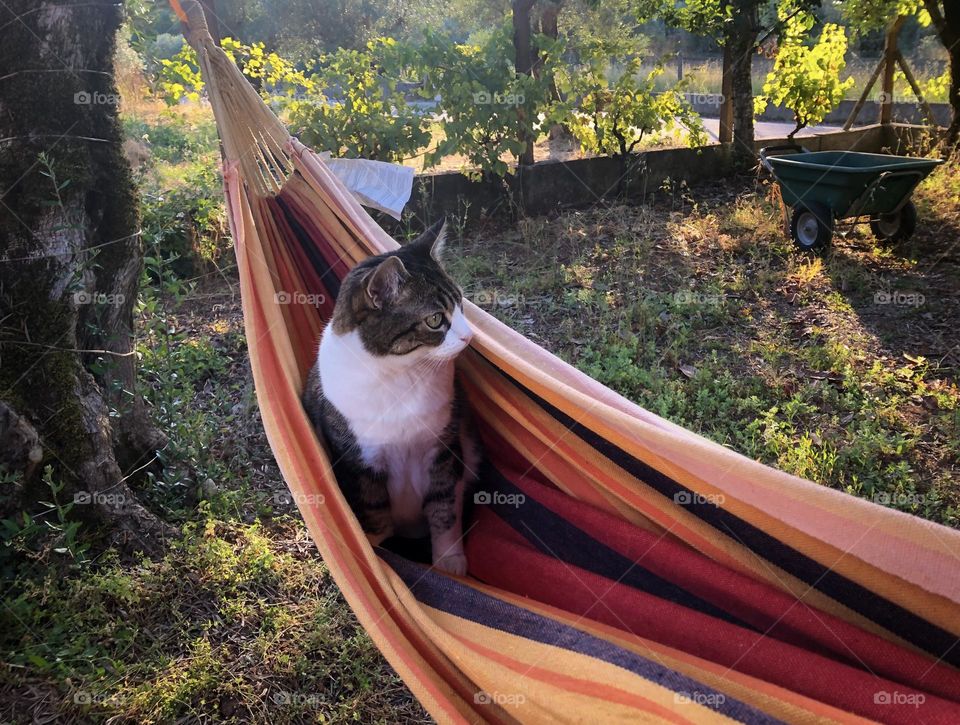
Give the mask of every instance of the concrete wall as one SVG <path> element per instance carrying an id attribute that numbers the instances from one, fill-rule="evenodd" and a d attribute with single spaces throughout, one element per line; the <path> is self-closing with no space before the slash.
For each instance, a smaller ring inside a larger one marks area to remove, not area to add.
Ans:
<path id="1" fill-rule="evenodd" d="M 893 107 L 893 119 L 894 123 L 925 124 L 924 114 L 917 102 L 894 102 Z M 852 100 L 843 100 L 819 123 L 827 125 L 843 125 L 852 111 L 856 102 Z M 703 99 L 693 95 L 689 96 L 695 109 L 701 116 L 714 118 L 719 117 L 719 102 L 708 95 L 703 94 Z M 769 105 L 762 115 L 757 116 L 757 120 L 794 123 L 793 111 L 777 106 Z M 855 123 L 859 126 L 878 123 L 881 105 L 875 101 L 869 101 L 864 104 Z M 951 105 L 944 103 L 932 103 L 931 107 L 936 123 L 944 127 L 949 126 L 952 116 Z"/>
<path id="2" fill-rule="evenodd" d="M 501 217 L 512 218 L 522 212 L 531 215 L 547 214 L 562 209 L 588 206 L 603 200 L 620 200 L 639 204 L 649 193 L 656 191 L 668 179 L 692 183 L 719 179 L 731 173 L 727 148 L 715 145 L 696 149 L 665 149 L 633 154 L 627 162 L 610 156 L 567 161 L 543 161 L 522 169 L 515 175 L 505 178 L 472 178 L 456 171 L 417 175 L 405 217 L 412 217 L 411 225 L 418 227 L 443 215 L 469 224 L 482 218 Z M 811 151 L 830 150 L 854 150 L 868 152 L 892 150 L 902 154 L 915 147 L 920 135 L 916 128 L 874 125 L 801 139 L 802 144 Z M 787 143 L 787 139 L 766 139 L 756 144 L 757 148 Z"/>

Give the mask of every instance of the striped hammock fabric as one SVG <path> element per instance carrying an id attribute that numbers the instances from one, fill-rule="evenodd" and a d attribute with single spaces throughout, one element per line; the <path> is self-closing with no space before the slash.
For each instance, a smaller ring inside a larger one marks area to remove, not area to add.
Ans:
<path id="1" fill-rule="evenodd" d="M 326 564 L 365 630 L 425 707 L 440 722 L 845 722 L 960 723 L 960 533 L 791 476 L 750 460 L 649 413 L 585 376 L 471 304 L 465 312 L 477 335 L 457 367 L 480 429 L 487 459 L 466 535 L 469 577 L 450 578 L 393 551 L 371 548 L 340 492 L 327 455 L 298 399 L 343 275 L 359 260 L 397 247 L 314 152 L 292 137 L 211 39 L 195 2 L 184 2 L 187 37 L 197 50 L 223 144 L 225 193 L 238 262 L 247 340 L 263 423 L 278 464 Z"/>

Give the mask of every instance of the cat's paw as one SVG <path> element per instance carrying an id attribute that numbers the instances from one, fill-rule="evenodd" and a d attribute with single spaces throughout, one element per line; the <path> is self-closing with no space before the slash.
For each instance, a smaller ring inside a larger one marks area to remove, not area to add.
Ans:
<path id="1" fill-rule="evenodd" d="M 467 569 L 467 560 L 465 555 L 461 553 L 459 554 L 450 554 L 442 557 L 433 563 L 433 567 L 439 570 L 453 575 L 460 576 L 466 575 Z"/>

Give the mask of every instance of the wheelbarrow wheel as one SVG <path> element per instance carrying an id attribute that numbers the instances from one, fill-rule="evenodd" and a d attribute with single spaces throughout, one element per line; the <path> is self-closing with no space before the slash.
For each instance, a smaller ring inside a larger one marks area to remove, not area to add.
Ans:
<path id="1" fill-rule="evenodd" d="M 918 215 L 916 207 L 912 201 L 908 201 L 899 211 L 889 214 L 882 214 L 876 219 L 870 221 L 870 226 L 873 233 L 880 242 L 895 243 L 909 239 L 915 231 Z"/>
<path id="2" fill-rule="evenodd" d="M 794 206 L 791 220 L 790 231 L 792 239 L 799 248 L 805 251 L 819 249 L 827 246 L 831 242 L 833 231 L 833 215 L 829 208 L 822 204 L 815 202 L 809 202 Z"/>

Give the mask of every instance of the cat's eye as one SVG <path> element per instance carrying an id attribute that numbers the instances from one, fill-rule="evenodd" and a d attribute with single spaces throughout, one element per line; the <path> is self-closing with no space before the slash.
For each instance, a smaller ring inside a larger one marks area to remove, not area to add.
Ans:
<path id="1" fill-rule="evenodd" d="M 427 326 L 432 329 L 439 329 L 444 321 L 444 317 L 442 313 L 437 312 L 425 318 L 424 321 Z"/>

